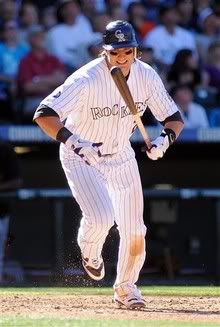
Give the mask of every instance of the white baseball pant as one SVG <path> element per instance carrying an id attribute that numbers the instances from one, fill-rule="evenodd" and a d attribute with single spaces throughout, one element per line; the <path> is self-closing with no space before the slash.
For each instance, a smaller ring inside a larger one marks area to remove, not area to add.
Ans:
<path id="1" fill-rule="evenodd" d="M 129 147 L 126 151 L 117 154 L 102 158 L 98 164 L 94 166 L 88 166 L 78 155 L 66 151 L 64 147 L 61 147 L 61 162 L 73 195 L 80 206 L 82 213 L 82 217 L 78 234 L 78 241 L 83 257 L 96 258 L 100 256 L 102 251 L 103 245 L 110 229 L 113 225 L 115 220 L 119 231 L 120 239 L 117 268 L 117 273 L 115 285 L 127 282 L 134 283 L 138 280 L 139 274 L 145 259 L 145 240 L 146 228 L 143 221 L 143 195 L 139 172 L 133 149 Z"/>

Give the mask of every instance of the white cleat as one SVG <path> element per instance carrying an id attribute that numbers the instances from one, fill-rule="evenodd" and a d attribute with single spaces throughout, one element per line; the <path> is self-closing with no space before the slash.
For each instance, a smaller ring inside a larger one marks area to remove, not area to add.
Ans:
<path id="1" fill-rule="evenodd" d="M 114 288 L 115 291 L 114 295 L 113 300 L 117 305 L 120 308 L 124 308 L 133 310 L 134 309 L 142 309 L 146 307 L 145 301 L 144 300 L 141 295 L 141 293 L 134 284 L 124 283 L 126 284 L 122 284 L 119 286 Z"/>
<path id="2" fill-rule="evenodd" d="M 98 281 L 104 278 L 105 274 L 104 262 L 101 256 L 98 260 L 98 258 L 91 259 L 85 258 L 82 257 L 82 264 L 85 270 L 89 276 L 93 279 Z"/>

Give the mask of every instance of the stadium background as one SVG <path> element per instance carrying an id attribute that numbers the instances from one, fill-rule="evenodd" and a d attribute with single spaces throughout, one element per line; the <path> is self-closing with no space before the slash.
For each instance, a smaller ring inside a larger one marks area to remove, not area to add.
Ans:
<path id="1" fill-rule="evenodd" d="M 220 133 L 218 123 L 207 128 L 185 129 L 179 140 L 169 151 L 163 160 L 151 163 L 141 151 L 142 142 L 138 131 L 133 137 L 133 143 L 140 169 L 145 197 L 145 205 L 144 220 L 149 229 L 147 238 L 148 248 L 148 256 L 142 272 L 140 281 L 144 283 L 154 281 L 161 283 L 196 283 L 219 284 L 220 280 L 220 176 L 220 155 L 219 151 Z M 9 236 L 6 252 L 6 262 L 8 266 L 8 273 L 6 283 L 11 284 L 32 284 L 36 285 L 47 284 L 82 284 L 86 281 L 80 262 L 79 250 L 76 243 L 77 228 L 80 217 L 80 211 L 75 201 L 71 198 L 63 172 L 59 163 L 58 152 L 58 144 L 45 137 L 34 124 L 16 120 L 14 121 L 1 122 L 0 133 L 1 138 L 12 143 L 18 155 L 21 165 L 23 180 L 22 188 L 15 192 L 2 193 L 2 197 L 6 196 L 12 200 L 12 217 L 10 221 Z M 113 228 L 105 244 L 104 253 L 107 269 L 107 277 L 104 284 L 112 283 L 115 275 L 115 267 L 117 252 L 117 231 Z M 197 97 L 197 101 L 206 108 L 208 119 L 213 108 L 219 107 L 219 97 L 214 103 L 207 89 L 206 96 Z M 42 9 L 48 5 L 56 6 L 54 1 L 34 1 Z M 158 128 L 154 126 L 148 126 L 146 121 L 146 125 L 152 137 L 158 133 Z M 207 2 L 207 6 L 211 7 L 211 2 Z"/>

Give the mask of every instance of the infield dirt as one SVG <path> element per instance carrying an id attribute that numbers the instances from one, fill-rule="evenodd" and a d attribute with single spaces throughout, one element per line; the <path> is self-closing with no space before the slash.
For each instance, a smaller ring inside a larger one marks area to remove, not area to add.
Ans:
<path id="1" fill-rule="evenodd" d="M 3 316 L 12 316 L 45 317 L 51 317 L 85 319 L 111 319 L 160 320 L 171 319 L 181 321 L 193 321 L 220 322 L 220 302 L 219 297 L 209 297 L 205 296 L 195 297 L 191 296 L 189 297 L 183 296 L 179 297 L 175 296 L 145 296 L 146 304 L 146 309 L 139 311 L 134 311 L 122 309 L 118 309 L 112 301 L 112 297 L 103 295 L 52 295 L 48 294 L 42 295 L 25 295 L 6 295 L 1 297 L 0 306 L 0 311 Z"/>

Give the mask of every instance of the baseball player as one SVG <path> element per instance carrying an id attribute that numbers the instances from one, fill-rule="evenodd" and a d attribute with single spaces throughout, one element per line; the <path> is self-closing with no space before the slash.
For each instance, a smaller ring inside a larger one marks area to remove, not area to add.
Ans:
<path id="1" fill-rule="evenodd" d="M 169 97 L 158 74 L 148 65 L 138 59 L 138 46 L 133 28 L 127 21 L 113 21 L 106 26 L 106 30 L 103 36 L 103 52 L 100 57 L 82 67 L 67 78 L 65 82 L 41 102 L 34 115 L 34 120 L 47 135 L 60 142 L 60 160 L 73 195 L 79 204 L 82 212 L 82 217 L 78 234 L 78 243 L 81 250 L 83 268 L 93 280 L 100 280 L 106 275 L 102 255 L 102 248 L 110 228 L 116 222 L 120 237 L 116 279 L 114 285 L 114 302 L 129 309 L 143 308 L 145 303 L 136 285 L 139 275 L 145 259 L 145 238 L 146 228 L 143 221 L 143 199 L 142 188 L 137 163 L 129 139 L 135 128 L 135 122 L 120 94 L 110 74 L 110 67 L 119 66 L 127 80 L 140 116 L 148 106 L 155 117 L 164 127 L 160 134 L 152 143 L 152 148 L 145 153 L 151 160 L 156 160 L 162 157 L 169 147 L 177 138 L 183 127 L 183 122 L 177 107 L 173 100 Z"/>

